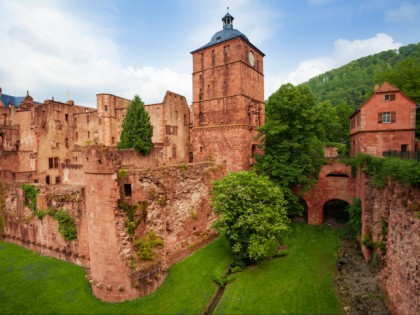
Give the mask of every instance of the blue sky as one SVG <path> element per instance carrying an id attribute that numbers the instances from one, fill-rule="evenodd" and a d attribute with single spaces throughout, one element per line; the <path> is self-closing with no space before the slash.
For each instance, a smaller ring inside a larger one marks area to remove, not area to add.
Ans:
<path id="1" fill-rule="evenodd" d="M 4 93 L 16 96 L 25 95 L 27 89 L 37 101 L 53 98 L 65 102 L 69 96 L 79 105 L 96 106 L 96 93 L 108 93 L 131 99 L 137 93 L 146 104 L 161 102 L 167 89 L 184 95 L 190 104 L 192 92 L 192 58 L 190 52 L 209 42 L 213 34 L 222 29 L 222 19 L 228 5 L 230 14 L 234 16 L 234 27 L 246 35 L 252 43 L 265 53 L 265 99 L 285 83 L 299 84 L 318 74 L 345 64 L 355 59 L 382 51 L 420 42 L 420 0 L 198 0 L 0 0 L 0 84 Z"/>

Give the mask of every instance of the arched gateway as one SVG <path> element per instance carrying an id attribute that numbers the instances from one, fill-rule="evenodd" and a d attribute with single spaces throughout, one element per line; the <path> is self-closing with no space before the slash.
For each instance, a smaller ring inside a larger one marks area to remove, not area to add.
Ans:
<path id="1" fill-rule="evenodd" d="M 321 168 L 318 180 L 314 187 L 306 191 L 299 191 L 297 194 L 306 202 L 307 208 L 308 224 L 323 224 L 325 219 L 324 205 L 331 200 L 338 199 L 351 204 L 356 195 L 356 190 L 355 179 L 352 174 L 350 166 L 340 162 L 330 159 L 328 163 Z"/>

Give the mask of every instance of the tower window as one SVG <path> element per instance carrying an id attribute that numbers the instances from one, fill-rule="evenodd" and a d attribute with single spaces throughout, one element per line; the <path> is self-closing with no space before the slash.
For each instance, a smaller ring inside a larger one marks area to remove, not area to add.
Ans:
<path id="1" fill-rule="evenodd" d="M 127 197 L 131 197 L 132 195 L 132 189 L 131 184 L 124 184 L 124 195 Z"/>

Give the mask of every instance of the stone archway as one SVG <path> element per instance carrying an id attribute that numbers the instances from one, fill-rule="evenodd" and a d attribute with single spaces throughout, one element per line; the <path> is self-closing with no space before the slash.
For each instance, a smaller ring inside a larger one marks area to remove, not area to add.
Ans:
<path id="1" fill-rule="evenodd" d="M 349 203 L 343 200 L 339 199 L 331 199 L 325 203 L 323 207 L 324 217 L 324 224 L 335 225 L 343 225 L 348 222 L 349 218 L 348 211 L 347 213 L 347 208 L 349 205 Z"/>
<path id="2" fill-rule="evenodd" d="M 324 216 L 324 205 L 331 200 L 338 199 L 351 204 L 356 194 L 356 184 L 350 166 L 332 159 L 330 159 L 327 164 L 322 166 L 317 182 L 310 190 L 302 192 L 298 191 L 297 193 L 306 203 L 308 207 L 308 224 L 323 224 L 325 219 Z"/>

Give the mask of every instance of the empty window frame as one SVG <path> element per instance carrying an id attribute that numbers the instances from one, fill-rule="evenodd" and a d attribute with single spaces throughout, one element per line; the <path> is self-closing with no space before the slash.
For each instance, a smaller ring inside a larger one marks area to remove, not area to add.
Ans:
<path id="1" fill-rule="evenodd" d="M 49 168 L 51 169 L 55 168 L 59 168 L 58 167 L 59 160 L 58 157 L 52 157 L 54 158 L 49 158 Z"/>
<path id="2" fill-rule="evenodd" d="M 131 197 L 132 195 L 132 189 L 131 184 L 124 184 L 124 195 L 127 197 Z"/>

